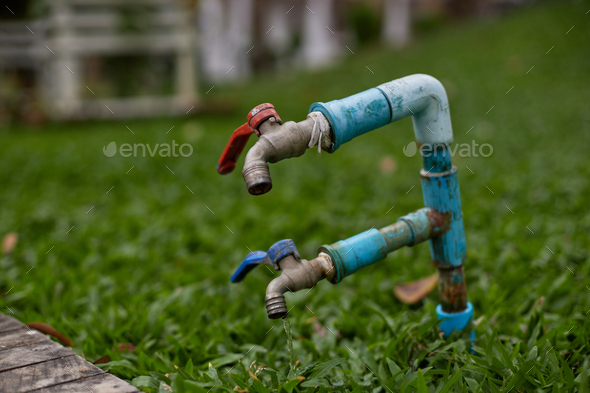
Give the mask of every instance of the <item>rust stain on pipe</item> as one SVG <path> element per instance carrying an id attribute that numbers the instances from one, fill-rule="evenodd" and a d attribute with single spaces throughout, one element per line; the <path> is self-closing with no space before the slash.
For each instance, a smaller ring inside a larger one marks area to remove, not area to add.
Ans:
<path id="1" fill-rule="evenodd" d="M 440 264 L 436 261 L 433 262 L 437 266 L 439 274 L 439 292 L 440 302 L 444 311 L 448 313 L 458 312 L 464 310 L 466 307 L 467 300 L 466 295 L 466 287 L 464 269 L 463 265 L 454 266 L 452 265 L 444 265 Z"/>

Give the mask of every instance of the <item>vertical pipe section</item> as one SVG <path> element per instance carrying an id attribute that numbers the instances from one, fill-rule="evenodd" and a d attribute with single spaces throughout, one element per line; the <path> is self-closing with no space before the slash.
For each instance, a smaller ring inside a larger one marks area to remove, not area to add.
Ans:
<path id="1" fill-rule="evenodd" d="M 432 261 L 439 269 L 439 293 L 442 310 L 447 313 L 455 313 L 467 309 L 466 289 L 463 266 L 466 259 L 466 246 L 463 223 L 457 168 L 451 165 L 451 159 L 449 149 L 445 146 L 441 146 L 428 153 L 424 153 L 423 157 L 424 169 L 420 171 L 423 195 L 425 205 L 435 209 L 447 217 L 450 229 L 440 236 L 430 239 Z"/>

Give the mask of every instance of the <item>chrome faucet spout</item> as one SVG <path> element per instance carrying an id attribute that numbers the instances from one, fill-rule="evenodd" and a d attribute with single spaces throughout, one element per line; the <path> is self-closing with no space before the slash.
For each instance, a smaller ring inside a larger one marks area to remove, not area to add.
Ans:
<path id="1" fill-rule="evenodd" d="M 270 175 L 269 167 L 267 163 L 267 155 L 269 150 L 267 146 L 268 142 L 267 143 L 266 139 L 257 141 L 248 152 L 246 156 L 242 174 L 246 183 L 247 188 L 250 194 L 255 195 L 259 195 L 264 194 L 270 191 L 272 187 L 272 181 Z"/>
<path id="2" fill-rule="evenodd" d="M 247 187 L 250 194 L 255 195 L 261 195 L 271 190 L 272 184 L 269 168 L 267 163 L 275 163 L 287 158 L 298 157 L 304 154 L 308 146 L 311 136 L 314 124 L 313 120 L 307 119 L 301 122 L 297 123 L 291 121 L 281 124 L 277 123 L 274 117 L 270 118 L 259 126 L 260 135 L 259 139 L 248 152 L 246 156 L 242 173 Z"/>
<path id="3" fill-rule="evenodd" d="M 288 291 L 293 293 L 303 289 L 313 288 L 319 281 L 325 278 L 331 281 L 335 276 L 334 266 L 329 255 L 324 253 L 320 253 L 317 258 L 310 260 L 297 260 L 292 254 L 284 258 L 278 263 L 282 274 L 279 277 L 271 281 L 267 287 L 265 300 L 268 316 L 271 319 L 285 318 L 289 312 L 286 303 L 284 293 Z"/>

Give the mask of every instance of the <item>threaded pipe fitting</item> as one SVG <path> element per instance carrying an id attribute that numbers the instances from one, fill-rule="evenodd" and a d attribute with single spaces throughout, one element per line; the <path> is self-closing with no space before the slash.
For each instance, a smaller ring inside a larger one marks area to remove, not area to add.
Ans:
<path id="1" fill-rule="evenodd" d="M 268 317 L 271 319 L 277 319 L 282 318 L 286 316 L 288 312 L 285 300 L 283 294 L 276 293 L 265 296 L 265 300 Z"/>
<path id="2" fill-rule="evenodd" d="M 250 194 L 255 195 L 259 195 L 264 194 L 271 190 L 272 186 L 272 181 L 271 179 L 268 165 L 265 163 L 257 163 L 247 168 L 244 168 L 243 175 L 248 190 Z"/>

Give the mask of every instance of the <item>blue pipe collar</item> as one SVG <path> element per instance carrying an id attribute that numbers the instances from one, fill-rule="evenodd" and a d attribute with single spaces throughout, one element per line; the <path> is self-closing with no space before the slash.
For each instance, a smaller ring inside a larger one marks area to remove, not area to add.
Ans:
<path id="1" fill-rule="evenodd" d="M 461 312 L 455 313 L 448 313 L 443 311 L 440 304 L 436 307 L 437 319 L 442 320 L 439 325 L 446 338 L 455 330 L 462 330 L 466 327 L 469 322 L 473 320 L 473 305 L 469 302 L 467 302 L 467 308 Z"/>

